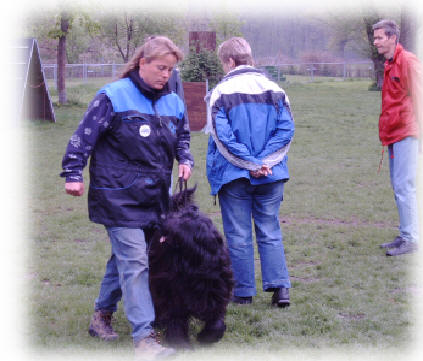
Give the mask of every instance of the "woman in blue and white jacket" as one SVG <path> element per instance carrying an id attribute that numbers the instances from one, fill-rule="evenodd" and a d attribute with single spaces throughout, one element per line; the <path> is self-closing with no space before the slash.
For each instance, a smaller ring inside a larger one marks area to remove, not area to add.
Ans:
<path id="1" fill-rule="evenodd" d="M 190 150 L 190 133 L 183 100 L 169 88 L 168 82 L 174 68 L 183 55 L 171 40 L 161 35 L 147 40 L 144 45 L 137 49 L 132 58 L 126 65 L 121 79 L 106 85 L 98 92 L 70 140 L 62 162 L 63 171 L 61 176 L 66 178 L 65 189 L 68 194 L 80 197 L 84 192 L 83 170 L 90 158 L 90 182 L 88 196 L 89 219 L 106 227 L 111 243 L 111 256 L 107 263 L 105 272 L 89 328 L 89 334 L 110 342 L 118 337 L 111 327 L 111 315 L 116 311 L 118 302 L 123 298 L 125 313 L 132 328 L 132 336 L 136 352 L 142 359 L 152 359 L 156 356 L 163 356 L 173 353 L 172 349 L 162 347 L 157 341 L 152 326 L 155 316 L 149 288 L 146 232 L 166 215 L 173 162 L 177 159 L 179 176 L 188 179 L 194 163 Z"/>
<path id="2" fill-rule="evenodd" d="M 212 92 L 210 100 L 211 115 L 207 128 L 211 135 L 209 139 L 207 158 L 207 175 L 211 188 L 211 195 L 218 195 L 222 216 L 224 232 L 228 243 L 235 280 L 234 303 L 252 303 L 252 296 L 256 295 L 254 268 L 254 254 L 251 218 L 253 218 L 261 263 L 263 291 L 273 292 L 272 304 L 281 307 L 289 306 L 290 301 L 289 296 L 290 281 L 286 264 L 281 231 L 278 216 L 280 205 L 283 199 L 284 186 L 289 178 L 287 163 L 287 153 L 294 134 L 294 124 L 287 95 L 277 84 L 271 81 L 260 71 L 252 66 L 253 62 L 250 45 L 243 38 L 235 37 L 223 42 L 217 52 L 226 75 Z"/>

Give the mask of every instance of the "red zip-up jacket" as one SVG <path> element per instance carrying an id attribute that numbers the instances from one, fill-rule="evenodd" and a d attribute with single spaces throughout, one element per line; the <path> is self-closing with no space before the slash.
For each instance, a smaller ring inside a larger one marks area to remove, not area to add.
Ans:
<path id="1" fill-rule="evenodd" d="M 418 137 L 422 113 L 422 95 L 423 95 L 421 83 L 422 73 L 421 65 L 415 55 L 407 51 L 399 44 L 397 44 L 393 59 L 385 61 L 384 80 L 382 91 L 382 101 L 381 112 L 379 122 L 379 136 L 383 146 L 397 142 L 409 136 Z"/>

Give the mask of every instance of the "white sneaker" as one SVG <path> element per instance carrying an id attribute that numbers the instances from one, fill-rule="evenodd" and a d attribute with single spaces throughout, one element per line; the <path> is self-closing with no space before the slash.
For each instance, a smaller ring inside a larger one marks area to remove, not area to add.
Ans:
<path id="1" fill-rule="evenodd" d="M 172 348 L 164 347 L 157 341 L 155 333 L 151 333 L 150 335 L 145 338 L 140 340 L 135 346 L 135 361 L 150 361 L 162 359 L 175 354 L 176 351 Z"/>

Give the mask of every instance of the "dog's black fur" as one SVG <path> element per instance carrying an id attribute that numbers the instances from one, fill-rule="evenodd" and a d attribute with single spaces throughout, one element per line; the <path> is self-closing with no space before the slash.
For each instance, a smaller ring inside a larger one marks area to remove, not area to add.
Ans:
<path id="1" fill-rule="evenodd" d="M 156 314 L 156 325 L 164 330 L 165 341 L 175 346 L 186 347 L 190 346 L 189 337 L 189 320 L 193 317 L 205 322 L 204 327 L 197 337 L 198 342 L 209 343 L 220 341 L 226 329 L 224 318 L 227 306 L 231 297 L 233 285 L 233 279 L 228 252 L 222 237 L 210 219 L 200 211 L 193 201 L 193 197 L 196 187 L 187 189 L 185 183 L 185 189 L 180 188 L 180 192 L 171 197 L 169 211 L 159 230 L 155 232 L 151 239 L 149 253 L 150 273 L 150 287 Z"/>

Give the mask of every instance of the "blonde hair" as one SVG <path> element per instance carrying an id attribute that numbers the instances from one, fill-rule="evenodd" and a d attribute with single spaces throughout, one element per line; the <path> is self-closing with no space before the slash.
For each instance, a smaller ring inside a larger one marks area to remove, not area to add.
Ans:
<path id="1" fill-rule="evenodd" d="M 253 65 L 253 60 L 251 48 L 248 42 L 244 38 L 238 37 L 232 37 L 221 44 L 218 49 L 218 56 L 220 60 L 224 63 L 228 63 L 230 58 L 234 59 L 235 66 L 244 65 Z"/>
<path id="2" fill-rule="evenodd" d="M 183 59 L 183 53 L 171 40 L 164 36 L 150 36 L 141 47 L 137 48 L 132 57 L 125 66 L 119 78 L 124 78 L 128 76 L 129 72 L 135 69 L 139 69 L 139 62 L 142 57 L 148 62 L 160 57 L 170 54 L 174 55 L 178 62 Z"/>

